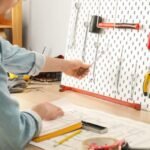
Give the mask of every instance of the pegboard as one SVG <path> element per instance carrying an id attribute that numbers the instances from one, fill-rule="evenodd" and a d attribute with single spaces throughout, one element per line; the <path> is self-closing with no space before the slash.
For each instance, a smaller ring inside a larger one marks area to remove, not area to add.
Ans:
<path id="1" fill-rule="evenodd" d="M 72 12 L 70 17 L 70 21 L 67 41 L 65 58 L 70 60 L 71 59 L 78 59 L 83 60 L 87 63 L 92 64 L 97 57 L 96 64 L 91 66 L 89 75 L 82 80 L 78 80 L 63 74 L 62 80 L 61 84 L 67 86 L 73 87 L 87 91 L 110 97 L 124 101 L 134 103 L 138 103 L 142 105 L 142 109 L 150 111 L 150 98 L 144 96 L 143 91 L 143 86 L 144 76 L 147 72 L 149 68 L 150 64 L 150 55 L 147 46 L 148 35 L 150 32 L 150 0 L 72 0 Z M 96 34 L 89 32 L 89 25 L 92 15 L 97 15 L 102 17 L 105 22 L 122 23 L 122 22 L 129 23 L 140 23 L 141 27 L 140 31 L 129 29 L 119 29 L 115 28 L 111 29 L 102 29 L 102 32 L 100 34 Z"/>

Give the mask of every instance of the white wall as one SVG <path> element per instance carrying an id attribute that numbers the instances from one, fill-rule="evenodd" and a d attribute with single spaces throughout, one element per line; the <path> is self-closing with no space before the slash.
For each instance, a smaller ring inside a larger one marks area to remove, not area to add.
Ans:
<path id="1" fill-rule="evenodd" d="M 66 40 L 68 30 L 69 20 L 71 10 L 71 0 L 24 0 L 23 7 L 24 5 L 24 26 L 25 32 L 24 30 L 25 36 L 24 34 L 25 40 L 25 46 L 33 50 L 35 50 L 41 52 L 45 46 L 50 50 L 51 50 L 50 55 L 55 56 L 62 54 L 64 55 L 65 50 Z"/>
<path id="2" fill-rule="evenodd" d="M 30 1 L 28 0 L 23 0 L 23 45 L 27 48 L 29 48 L 30 42 L 29 43 L 30 39 L 30 28 L 31 30 L 30 25 Z"/>

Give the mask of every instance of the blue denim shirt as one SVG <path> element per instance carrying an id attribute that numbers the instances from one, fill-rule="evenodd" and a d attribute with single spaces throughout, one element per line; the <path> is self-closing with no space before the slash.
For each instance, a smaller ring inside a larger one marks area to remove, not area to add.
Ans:
<path id="1" fill-rule="evenodd" d="M 34 112 L 20 112 L 18 103 L 12 98 L 8 90 L 7 83 L 7 72 L 12 72 L 18 74 L 22 74 L 37 75 L 42 67 L 43 67 L 45 61 L 44 56 L 38 53 L 32 52 L 22 48 L 17 47 L 12 45 L 7 41 L 1 38 L 0 39 L 0 150 L 20 150 L 24 149 L 25 146 L 31 139 L 39 134 L 41 126 L 41 120 L 39 116 Z"/>

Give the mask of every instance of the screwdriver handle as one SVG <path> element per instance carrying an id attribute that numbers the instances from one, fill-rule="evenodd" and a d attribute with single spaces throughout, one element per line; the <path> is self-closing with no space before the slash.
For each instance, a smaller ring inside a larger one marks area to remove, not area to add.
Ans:
<path id="1" fill-rule="evenodd" d="M 147 96 L 148 94 L 148 87 L 150 83 L 150 73 L 149 72 L 145 75 L 143 85 L 143 92 L 144 96 Z"/>

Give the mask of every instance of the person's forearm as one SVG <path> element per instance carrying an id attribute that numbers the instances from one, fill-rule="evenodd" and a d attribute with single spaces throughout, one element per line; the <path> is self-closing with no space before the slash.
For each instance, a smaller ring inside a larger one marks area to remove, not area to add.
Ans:
<path id="1" fill-rule="evenodd" d="M 80 79 L 81 79 L 87 75 L 88 74 L 90 65 L 80 62 L 82 61 L 76 60 L 67 60 L 56 58 L 47 57 L 43 68 L 42 67 L 41 72 L 63 72 L 67 75 Z"/>
<path id="2" fill-rule="evenodd" d="M 41 71 L 42 72 L 60 72 L 58 71 L 62 72 L 67 68 L 68 68 L 70 64 L 69 61 L 62 59 L 56 58 L 46 57 L 45 65 L 44 66 Z"/>

